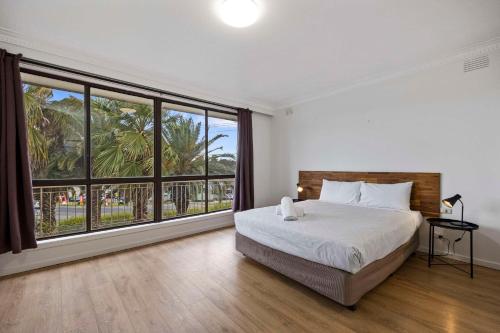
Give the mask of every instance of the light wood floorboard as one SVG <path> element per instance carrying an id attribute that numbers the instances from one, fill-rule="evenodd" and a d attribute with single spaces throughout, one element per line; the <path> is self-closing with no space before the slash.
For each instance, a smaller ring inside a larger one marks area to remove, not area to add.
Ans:
<path id="1" fill-rule="evenodd" d="M 0 279 L 0 332 L 259 332 L 500 332 L 500 272 L 477 266 L 474 280 L 450 267 L 440 266 L 427 269 L 425 256 L 413 256 L 392 276 L 364 297 L 358 304 L 358 310 L 353 312 L 318 294 L 244 257 L 234 249 L 234 228 L 230 228 L 203 234 Z"/>

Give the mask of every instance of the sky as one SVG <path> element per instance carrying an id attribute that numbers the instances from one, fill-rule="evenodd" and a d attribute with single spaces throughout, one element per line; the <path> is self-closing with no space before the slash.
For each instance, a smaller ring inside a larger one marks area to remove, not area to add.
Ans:
<path id="1" fill-rule="evenodd" d="M 216 141 L 214 144 L 215 147 L 223 146 L 223 150 L 215 152 L 213 153 L 227 153 L 236 154 L 237 136 L 237 122 L 235 121 L 209 117 L 208 119 L 209 131 L 209 139 L 218 134 L 223 134 L 228 135 L 228 137 L 224 137 Z"/>
<path id="2" fill-rule="evenodd" d="M 53 96 L 51 100 L 52 101 L 58 101 L 69 97 L 72 96 L 79 99 L 83 100 L 84 99 L 83 94 L 66 91 L 62 90 L 54 89 L 52 90 Z"/>

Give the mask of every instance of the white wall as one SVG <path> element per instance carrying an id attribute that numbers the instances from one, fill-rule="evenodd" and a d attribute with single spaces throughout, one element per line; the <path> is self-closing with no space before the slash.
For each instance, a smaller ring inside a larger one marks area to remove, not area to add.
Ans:
<path id="1" fill-rule="evenodd" d="M 463 73 L 463 62 L 457 61 L 401 77 L 359 87 L 334 95 L 278 111 L 273 119 L 273 201 L 285 194 L 294 195 L 299 170 L 384 171 L 440 172 L 442 176 L 442 197 L 462 193 L 465 206 L 465 218 L 480 225 L 480 229 L 475 238 L 475 257 L 483 264 L 500 268 L 500 53 L 490 54 L 491 63 L 489 68 L 467 73 Z M 468 255 L 468 238 L 457 246 L 458 255 Z M 421 245 L 426 244 L 427 236 L 422 230 Z M 454 217 L 459 217 L 460 209 L 455 208 Z"/>
<path id="2" fill-rule="evenodd" d="M 270 171 L 271 165 L 272 150 L 271 143 L 271 127 L 272 117 L 267 115 L 257 113 L 253 113 L 252 121 L 253 129 L 254 157 L 254 170 L 255 204 L 256 207 L 260 207 L 272 204 L 272 196 L 271 175 Z"/>

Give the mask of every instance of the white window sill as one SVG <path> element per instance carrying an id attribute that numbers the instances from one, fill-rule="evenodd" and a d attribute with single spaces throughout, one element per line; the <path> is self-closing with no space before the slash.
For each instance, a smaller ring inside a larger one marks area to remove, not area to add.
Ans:
<path id="1" fill-rule="evenodd" d="M 115 229 L 105 230 L 84 234 L 64 236 L 56 238 L 37 241 L 38 249 L 43 249 L 84 242 L 92 240 L 115 237 L 134 233 L 138 233 L 158 229 L 163 229 L 179 225 L 199 222 L 209 220 L 220 217 L 226 217 L 233 216 L 234 212 L 230 210 L 222 211 L 195 216 L 187 217 L 155 223 L 131 226 Z"/>

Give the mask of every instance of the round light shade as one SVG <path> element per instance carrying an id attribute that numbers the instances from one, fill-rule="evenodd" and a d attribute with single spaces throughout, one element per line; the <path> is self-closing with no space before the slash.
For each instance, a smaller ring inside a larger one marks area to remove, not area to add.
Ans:
<path id="1" fill-rule="evenodd" d="M 222 0 L 219 7 L 219 14 L 222 20 L 227 24 L 231 26 L 240 28 L 249 26 L 254 23 L 257 19 L 259 14 L 259 9 L 255 1 L 251 0 Z"/>

